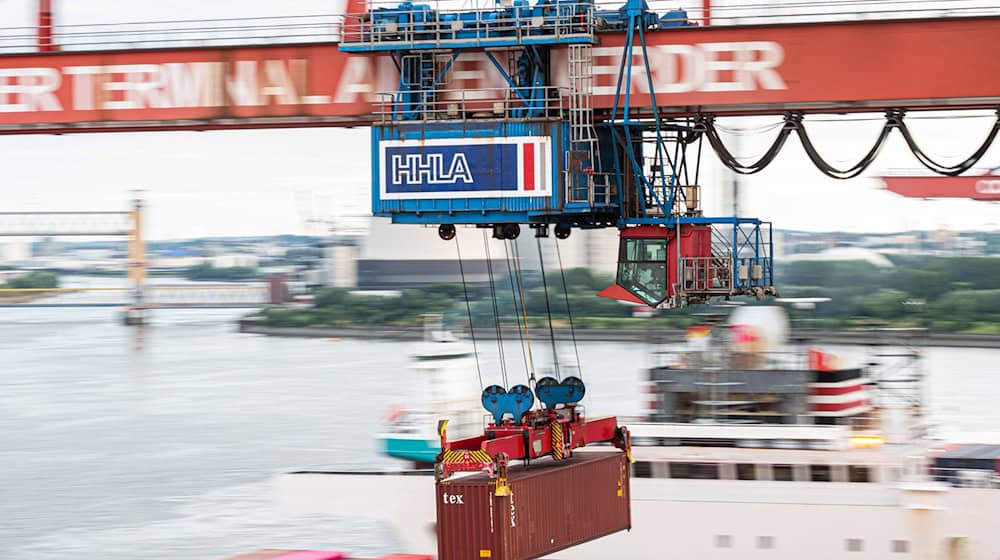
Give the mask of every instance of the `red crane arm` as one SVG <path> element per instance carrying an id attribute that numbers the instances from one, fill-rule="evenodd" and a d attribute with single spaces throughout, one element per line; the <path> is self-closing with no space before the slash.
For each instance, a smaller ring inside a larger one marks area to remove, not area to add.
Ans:
<path id="1" fill-rule="evenodd" d="M 36 133 L 97 131 L 331 126 L 363 126 L 373 121 L 373 93 L 395 90 L 399 78 L 389 56 L 342 53 L 335 43 L 294 45 L 17 54 L 0 56 L 0 133 Z M 779 114 L 788 110 L 823 112 L 866 111 L 893 108 L 995 107 L 1000 104 L 1000 59 L 992 48 L 1000 34 L 1000 17 L 931 19 L 677 28 L 648 33 L 648 53 L 658 105 L 675 114 Z M 613 106 L 613 85 L 621 58 L 622 33 L 601 33 L 594 54 L 594 106 L 599 112 Z M 505 86 L 486 57 L 471 52 L 456 63 L 466 78 L 453 80 L 452 88 L 467 89 Z M 645 80 L 633 80 L 633 109 L 650 103 Z M 567 56 L 567 49 L 555 48 L 552 68 L 565 69 L 559 58 Z M 637 49 L 631 61 L 637 72 L 643 63 Z M 553 76 L 556 86 L 567 77 Z"/>

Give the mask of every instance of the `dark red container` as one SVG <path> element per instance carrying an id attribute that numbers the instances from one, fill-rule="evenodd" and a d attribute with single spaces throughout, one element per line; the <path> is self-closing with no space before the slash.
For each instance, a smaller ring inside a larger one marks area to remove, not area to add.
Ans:
<path id="1" fill-rule="evenodd" d="M 631 529 L 629 479 L 629 466 L 624 453 L 578 452 L 571 458 L 558 462 L 548 458 L 533 462 L 527 466 L 512 466 L 508 472 L 509 496 L 495 496 L 496 482 L 481 474 L 451 479 L 437 483 L 438 560 L 472 560 L 484 558 L 495 560 L 529 560 L 623 530 Z"/>

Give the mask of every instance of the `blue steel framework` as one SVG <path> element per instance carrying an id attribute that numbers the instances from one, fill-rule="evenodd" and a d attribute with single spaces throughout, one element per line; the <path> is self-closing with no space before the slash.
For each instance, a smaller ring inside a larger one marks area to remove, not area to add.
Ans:
<path id="1" fill-rule="evenodd" d="M 520 231 L 514 224 L 529 224 L 540 237 L 554 224 L 557 237 L 568 237 L 571 228 L 619 227 L 623 244 L 618 281 L 637 301 L 670 308 L 719 296 L 773 294 L 770 223 L 752 218 L 703 216 L 699 207 L 698 172 L 703 125 L 691 120 L 667 119 L 659 113 L 649 66 L 645 61 L 645 85 L 652 94 L 651 110 L 638 111 L 631 106 L 633 50 L 639 49 L 646 61 L 646 35 L 688 24 L 683 12 L 670 12 L 661 18 L 650 12 L 644 0 L 629 0 L 617 11 L 596 11 L 592 1 L 541 0 L 533 7 L 525 0 L 516 0 L 509 7 L 440 13 L 426 5 L 407 3 L 346 17 L 341 51 L 356 53 L 388 52 L 399 74 L 396 92 L 384 94 L 381 121 L 373 126 L 373 213 L 400 223 L 441 224 L 442 238 L 451 238 L 457 223 L 493 228 L 496 238 L 514 238 Z M 617 79 L 615 106 L 604 121 L 595 125 L 591 102 L 590 48 L 606 30 L 627 32 Z M 630 266 L 657 285 L 656 295 L 631 289 L 623 280 L 628 244 L 641 227 L 644 240 L 653 234 L 680 247 L 680 238 L 698 230 L 705 243 L 656 252 L 655 264 L 632 262 Z M 498 96 L 446 89 L 445 83 L 458 58 L 474 54 L 486 57 L 508 88 Z M 476 173 L 487 177 L 486 186 L 474 185 L 463 160 L 451 159 L 454 151 L 433 146 L 477 144 L 478 154 L 490 139 L 496 140 L 495 155 L 478 158 Z M 552 82 L 550 47 L 569 44 L 569 88 L 556 88 Z M 513 158 L 501 154 L 503 143 L 523 145 L 536 141 L 547 145 L 547 150 Z M 690 166 L 687 151 L 692 145 L 698 150 Z M 390 146 L 402 155 L 385 158 Z M 517 184 L 511 184 L 512 170 L 516 168 Z M 407 185 L 385 185 L 406 180 Z"/>

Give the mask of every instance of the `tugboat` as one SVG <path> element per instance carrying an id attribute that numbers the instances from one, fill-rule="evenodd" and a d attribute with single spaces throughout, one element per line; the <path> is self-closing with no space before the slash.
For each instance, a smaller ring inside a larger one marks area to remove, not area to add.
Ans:
<path id="1" fill-rule="evenodd" d="M 387 456 L 413 462 L 417 468 L 431 468 L 440 449 L 440 438 L 436 431 L 437 421 L 441 418 L 449 418 L 449 431 L 457 438 L 469 437 L 483 431 L 485 414 L 478 398 L 482 390 L 474 374 L 476 365 L 474 347 L 443 328 L 441 315 L 426 315 L 424 319 L 424 339 L 413 353 L 411 369 L 417 378 L 415 385 L 423 392 L 420 408 L 393 407 L 386 414 L 386 430 L 377 436 L 379 447 Z"/>

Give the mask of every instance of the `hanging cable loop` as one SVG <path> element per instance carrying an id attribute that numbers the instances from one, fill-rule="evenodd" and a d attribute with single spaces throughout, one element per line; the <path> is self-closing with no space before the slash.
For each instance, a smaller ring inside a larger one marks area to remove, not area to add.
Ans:
<path id="1" fill-rule="evenodd" d="M 874 161 L 880 152 L 893 128 L 899 127 L 902 123 L 902 116 L 893 110 L 886 114 L 886 120 L 873 146 L 856 164 L 846 169 L 838 169 L 830 164 L 818 153 L 801 121 L 801 116 L 795 128 L 806 154 L 818 169 L 827 176 L 837 179 L 847 179 L 855 177 L 864 172 Z"/>
<path id="2" fill-rule="evenodd" d="M 784 124 L 769 148 L 756 162 L 746 165 L 740 162 L 724 144 L 715 127 L 713 116 L 700 116 L 696 120 L 695 129 L 704 131 L 711 145 L 718 155 L 723 164 L 735 172 L 741 174 L 753 174 L 763 170 L 772 162 L 780 151 L 790 134 L 794 130 L 801 119 L 800 115 L 790 114 L 786 116 Z"/>
<path id="3" fill-rule="evenodd" d="M 997 110 L 997 118 L 984 141 L 971 156 L 956 165 L 946 166 L 931 159 L 917 144 L 904 120 L 905 109 L 890 109 L 885 112 L 885 122 L 871 149 L 855 164 L 843 170 L 832 165 L 819 154 L 808 133 L 801 113 L 787 113 L 777 136 L 767 150 L 755 163 L 742 164 L 723 143 L 716 126 L 714 116 L 702 115 L 696 117 L 693 132 L 705 135 L 725 166 L 739 174 L 753 174 L 761 171 L 773 162 L 790 134 L 794 131 L 798 136 L 807 155 L 822 173 L 836 179 L 847 179 L 856 177 L 868 169 L 878 156 L 893 129 L 898 129 L 915 157 L 928 169 L 941 175 L 956 176 L 972 168 L 986 153 L 1000 132 L 1000 109 Z"/>
<path id="4" fill-rule="evenodd" d="M 911 151 L 914 155 L 924 166 L 938 174 L 950 176 L 957 176 L 973 167 L 989 149 L 1000 131 L 1000 107 L 996 111 L 997 117 L 985 140 L 974 153 L 963 161 L 953 166 L 946 166 L 932 160 L 916 143 L 910 131 L 900 116 L 899 129 Z"/>

